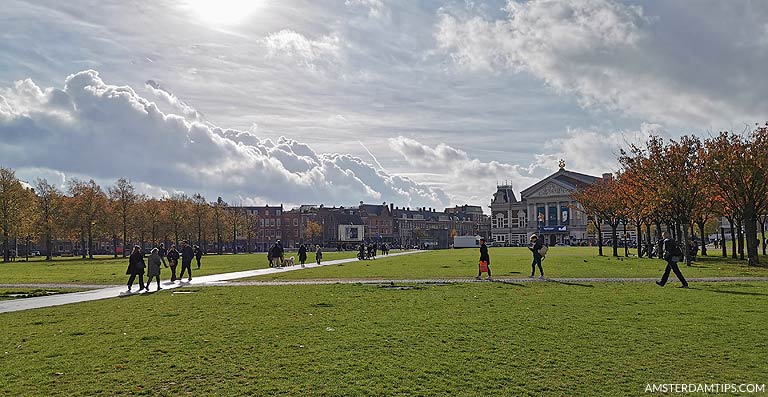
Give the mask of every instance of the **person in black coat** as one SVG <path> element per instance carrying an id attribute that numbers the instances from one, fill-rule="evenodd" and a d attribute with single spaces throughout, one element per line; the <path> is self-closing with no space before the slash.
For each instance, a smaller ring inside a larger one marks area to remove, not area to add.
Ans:
<path id="1" fill-rule="evenodd" d="M 480 257 L 479 262 L 485 262 L 486 267 L 488 275 L 487 280 L 492 281 L 492 278 L 490 266 L 490 259 L 485 239 L 481 237 L 480 241 L 481 245 L 480 246 Z M 481 275 L 483 271 L 482 267 L 479 266 L 478 273 L 476 279 L 481 280 Z"/>
<path id="2" fill-rule="evenodd" d="M 195 245 L 194 248 L 194 253 L 197 264 L 197 269 L 200 269 L 201 265 L 201 259 L 203 254 L 201 249 L 199 246 Z"/>
<path id="3" fill-rule="evenodd" d="M 167 253 L 168 262 L 168 266 L 170 267 L 172 273 L 171 278 L 171 282 L 175 282 L 177 278 L 176 274 L 176 270 L 180 256 L 178 251 L 176 249 L 175 245 L 172 245 Z"/>
<path id="4" fill-rule="evenodd" d="M 143 277 L 144 273 L 144 269 L 146 266 L 144 261 L 144 257 L 139 246 L 135 246 L 129 258 L 129 264 L 125 275 L 130 275 L 127 286 L 130 293 L 132 285 L 137 275 L 139 276 L 140 291 L 145 289 Z M 148 290 L 148 285 L 146 288 Z"/>
<path id="5" fill-rule="evenodd" d="M 158 255 L 160 256 L 163 266 L 164 264 L 167 268 L 166 260 L 167 250 L 164 245 L 164 243 L 160 243 L 158 247 L 157 246 L 158 251 Z"/>
<path id="6" fill-rule="evenodd" d="M 188 281 L 192 280 L 191 264 L 193 259 L 195 255 L 193 250 L 186 240 L 182 242 L 182 249 L 181 253 L 182 263 L 181 270 L 179 276 L 180 279 L 183 278 L 186 269 L 188 275 Z"/>
<path id="7" fill-rule="evenodd" d="M 531 244 L 527 248 L 532 251 L 533 256 L 532 267 L 532 274 L 528 277 L 533 278 L 535 274 L 537 264 L 540 272 L 540 279 L 545 279 L 542 266 L 542 256 L 540 252 L 539 252 L 543 246 L 543 244 L 538 238 L 535 234 L 530 237 Z"/>
<path id="8" fill-rule="evenodd" d="M 305 267 L 305 263 L 307 259 L 307 249 L 305 245 L 301 244 L 299 249 L 298 252 L 298 258 L 300 263 L 302 267 Z"/>
<path id="9" fill-rule="evenodd" d="M 680 271 L 677 262 L 681 260 L 682 252 L 675 240 L 671 238 L 669 232 L 664 231 L 662 237 L 664 238 L 663 245 L 664 252 L 662 257 L 667 263 L 666 268 L 661 280 L 656 282 L 656 284 L 662 287 L 667 283 L 670 273 L 672 270 L 682 285 L 678 288 L 688 288 L 688 284 Z"/>

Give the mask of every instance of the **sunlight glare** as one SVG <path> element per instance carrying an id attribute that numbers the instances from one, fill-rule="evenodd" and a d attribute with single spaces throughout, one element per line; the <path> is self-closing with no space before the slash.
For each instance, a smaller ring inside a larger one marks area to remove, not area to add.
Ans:
<path id="1" fill-rule="evenodd" d="M 183 0 L 181 3 L 203 21 L 212 25 L 231 25 L 241 22 L 262 6 L 263 0 Z"/>

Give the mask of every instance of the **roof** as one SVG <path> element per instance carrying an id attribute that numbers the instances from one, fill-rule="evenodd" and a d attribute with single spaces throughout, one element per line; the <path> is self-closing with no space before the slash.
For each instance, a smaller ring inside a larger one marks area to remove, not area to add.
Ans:
<path id="1" fill-rule="evenodd" d="M 522 191 L 521 192 L 521 196 L 526 196 L 548 183 L 553 182 L 569 190 L 574 190 L 585 185 L 589 185 L 602 178 L 566 170 L 561 168 L 560 170 Z"/>

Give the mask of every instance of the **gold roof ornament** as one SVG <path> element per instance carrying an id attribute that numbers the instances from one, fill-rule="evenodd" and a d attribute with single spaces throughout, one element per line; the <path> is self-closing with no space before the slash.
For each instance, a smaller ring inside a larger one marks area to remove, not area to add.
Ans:
<path id="1" fill-rule="evenodd" d="M 559 162 L 559 167 L 560 169 L 564 169 L 566 165 L 565 161 L 562 159 L 560 159 Z"/>

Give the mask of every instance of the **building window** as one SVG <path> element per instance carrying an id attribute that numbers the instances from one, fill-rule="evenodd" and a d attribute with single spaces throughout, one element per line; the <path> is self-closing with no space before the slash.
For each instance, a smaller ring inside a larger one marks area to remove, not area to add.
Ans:
<path id="1" fill-rule="evenodd" d="M 281 212 L 281 210 L 275 210 L 275 214 L 276 216 L 280 216 Z"/>
<path id="2" fill-rule="evenodd" d="M 294 218 L 293 220 L 293 224 L 294 226 L 298 226 L 298 218 Z"/>
<path id="3" fill-rule="evenodd" d="M 277 218 L 277 226 L 280 227 L 281 225 L 281 218 Z"/>

